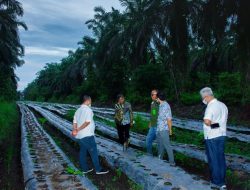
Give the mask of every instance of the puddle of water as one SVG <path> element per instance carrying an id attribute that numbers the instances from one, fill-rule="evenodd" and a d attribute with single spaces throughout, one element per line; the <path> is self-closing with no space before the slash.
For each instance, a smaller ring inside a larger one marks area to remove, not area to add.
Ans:
<path id="1" fill-rule="evenodd" d="M 173 185 L 172 184 L 171 182 L 165 182 L 164 185 L 169 186 Z M 172 187 L 172 189 L 173 189 L 173 188 Z"/>

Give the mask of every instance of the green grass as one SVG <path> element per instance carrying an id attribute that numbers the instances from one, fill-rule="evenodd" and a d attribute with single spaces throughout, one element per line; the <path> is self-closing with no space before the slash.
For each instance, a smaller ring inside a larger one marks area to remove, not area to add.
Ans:
<path id="1" fill-rule="evenodd" d="M 71 109 L 73 110 L 69 110 L 65 116 L 66 119 L 70 121 L 73 121 L 73 118 L 76 111 L 76 109 Z"/>
<path id="2" fill-rule="evenodd" d="M 173 127 L 173 135 L 171 136 L 171 140 L 175 142 L 187 144 L 192 144 L 197 146 L 201 148 L 204 148 L 204 140 L 203 133 L 201 132 L 192 131 L 190 130 Z M 247 143 L 239 141 L 234 139 L 229 139 L 228 137 L 226 144 L 225 151 L 226 153 L 242 155 L 250 158 L 250 143 Z M 135 125 L 130 129 L 134 132 L 135 132 L 146 135 L 148 131 L 148 120 L 143 118 L 139 116 L 135 116 Z M 114 127 L 115 126 L 114 122 L 109 121 L 95 117 L 96 120 L 104 122 L 106 124 Z"/>
<path id="3" fill-rule="evenodd" d="M 41 124 L 43 126 L 47 121 L 47 119 L 45 118 L 38 118 L 38 120 Z"/>
<path id="4" fill-rule="evenodd" d="M 18 124 L 18 112 L 15 103 L 1 102 L 0 103 L 0 143 L 3 143 L 6 139 L 10 138 L 13 134 L 13 131 L 11 130 L 14 126 Z"/>
<path id="5" fill-rule="evenodd" d="M 7 147 L 6 153 L 4 156 L 4 160 L 5 164 L 7 167 L 7 173 L 11 172 L 10 171 L 12 161 L 15 151 L 16 148 L 13 146 L 11 146 L 13 142 L 12 141 L 12 140 L 16 132 L 16 128 L 18 125 L 18 114 L 17 109 L 15 103 L 0 102 L 0 146 L 5 145 L 9 143 L 11 143 L 10 146 Z"/>
<path id="6" fill-rule="evenodd" d="M 240 172 L 234 171 L 227 169 L 226 174 L 226 179 L 227 183 L 230 183 L 231 185 L 231 189 L 236 189 L 249 190 L 250 188 L 250 180 L 249 175 L 243 175 L 242 177 L 242 174 Z M 239 188 L 240 187 L 242 188 Z"/>
<path id="7" fill-rule="evenodd" d="M 22 176 L 19 165 L 20 161 L 20 138 L 19 117 L 19 113 L 16 106 L 15 102 L 5 102 L 1 101 L 0 104 L 0 158 L 1 162 L 0 163 L 1 167 L 3 176 L 0 176 L 0 189 L 4 187 L 4 189 L 15 189 L 17 183 L 20 183 L 20 188 L 22 188 L 22 186 L 21 182 L 23 181 Z M 12 178 L 8 177 L 12 176 Z"/>
<path id="8" fill-rule="evenodd" d="M 66 173 L 74 175 L 78 175 L 83 176 L 83 173 L 79 170 L 77 170 L 73 168 L 68 166 L 66 169 Z"/>

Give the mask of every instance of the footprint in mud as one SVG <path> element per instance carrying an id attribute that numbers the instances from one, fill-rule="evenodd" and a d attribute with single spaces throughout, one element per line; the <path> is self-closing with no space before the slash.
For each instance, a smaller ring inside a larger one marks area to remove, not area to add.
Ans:
<path id="1" fill-rule="evenodd" d="M 163 177 L 166 179 L 171 179 L 172 177 L 172 175 L 168 173 L 164 173 L 166 174 L 163 174 Z"/>
<path id="2" fill-rule="evenodd" d="M 150 175 L 152 176 L 156 176 L 155 177 L 159 175 L 155 173 L 151 173 Z"/>
<path id="3" fill-rule="evenodd" d="M 195 175 L 192 179 L 196 181 L 200 180 L 200 177 L 196 176 Z"/>

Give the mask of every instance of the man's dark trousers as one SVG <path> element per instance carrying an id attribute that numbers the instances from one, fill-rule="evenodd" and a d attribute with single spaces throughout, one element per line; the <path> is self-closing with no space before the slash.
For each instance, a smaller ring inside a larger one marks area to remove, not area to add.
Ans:
<path id="1" fill-rule="evenodd" d="M 225 185 L 226 168 L 225 153 L 224 155 L 225 145 L 225 141 L 226 137 L 225 136 L 221 136 L 211 139 L 207 139 L 205 140 L 206 150 L 206 154 L 208 159 L 208 163 L 211 177 L 211 182 L 216 185 L 220 186 Z"/>

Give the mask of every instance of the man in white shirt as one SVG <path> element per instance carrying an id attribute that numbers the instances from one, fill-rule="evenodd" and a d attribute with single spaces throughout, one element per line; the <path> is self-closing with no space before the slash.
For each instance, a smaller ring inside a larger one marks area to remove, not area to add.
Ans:
<path id="1" fill-rule="evenodd" d="M 226 189 L 225 181 L 226 169 L 226 164 L 224 150 L 225 150 L 226 128 L 228 116 L 228 110 L 225 104 L 215 99 L 212 90 L 208 87 L 204 87 L 200 92 L 202 99 L 203 103 L 207 105 L 207 107 L 205 111 L 203 128 L 204 130 L 204 134 L 206 150 L 211 177 L 211 186 L 222 190 Z"/>
<path id="2" fill-rule="evenodd" d="M 101 167 L 99 161 L 98 153 L 94 135 L 95 135 L 95 124 L 93 118 L 94 115 L 92 109 L 90 108 L 91 104 L 91 97 L 87 95 L 83 95 L 83 102 L 80 108 L 78 108 L 74 115 L 72 136 L 73 135 L 78 140 L 80 147 L 80 151 L 79 155 L 80 159 L 80 166 L 83 171 L 84 174 L 91 172 L 94 169 L 89 168 L 87 164 L 87 152 L 89 152 L 96 171 L 96 174 L 104 174 L 108 173 L 108 171 L 104 171 Z"/>

